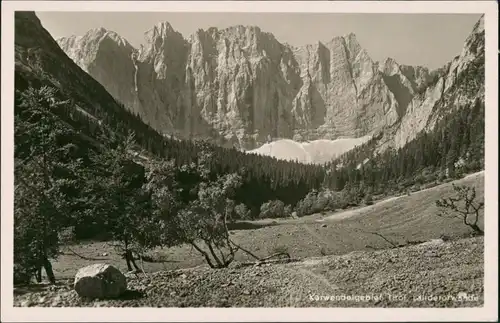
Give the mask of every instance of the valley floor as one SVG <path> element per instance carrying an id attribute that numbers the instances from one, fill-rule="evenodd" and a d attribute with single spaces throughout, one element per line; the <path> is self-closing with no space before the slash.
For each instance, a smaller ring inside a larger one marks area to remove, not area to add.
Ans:
<path id="1" fill-rule="evenodd" d="M 390 243 L 373 233 L 378 233 L 397 244 L 404 244 L 408 242 L 425 241 L 445 235 L 455 238 L 467 237 L 471 232 L 461 220 L 439 217 L 435 201 L 440 198 L 453 194 L 452 183 L 466 184 L 476 187 L 478 198 L 484 198 L 484 173 L 481 172 L 456 181 L 411 194 L 381 201 L 371 206 L 322 215 L 318 214 L 297 219 L 279 219 L 251 221 L 240 226 L 247 228 L 231 231 L 231 237 L 235 242 L 263 258 L 278 248 L 286 248 L 293 258 L 302 258 L 327 255 L 341 255 L 352 251 L 380 249 L 391 247 Z M 93 263 L 103 262 L 113 264 L 123 271 L 127 270 L 124 261 L 108 242 L 91 242 L 62 247 L 63 254 L 52 264 L 57 278 L 73 278 L 78 269 Z M 164 249 L 158 249 L 151 253 L 159 261 L 154 263 L 144 262 L 146 272 L 194 267 L 205 264 L 204 259 L 188 245 Z M 239 252 L 236 259 L 241 261 L 254 260 Z"/>
<path id="2" fill-rule="evenodd" d="M 209 269 L 196 251 L 187 246 L 155 250 L 152 255 L 158 262 L 144 262 L 147 277 L 131 277 L 129 287 L 147 294 L 143 298 L 105 302 L 86 302 L 79 300 L 69 286 L 77 270 L 92 263 L 110 263 L 126 273 L 125 263 L 107 242 L 93 242 L 63 247 L 63 253 L 53 265 L 56 276 L 62 285 L 54 287 L 30 287 L 23 295 L 19 290 L 15 292 L 15 304 L 22 306 L 80 305 L 85 306 L 318 306 L 479 306 L 482 302 L 484 264 L 482 238 L 467 238 L 471 232 L 460 219 L 450 219 L 437 216 L 436 199 L 452 194 L 452 182 L 408 195 L 391 198 L 363 208 L 301 218 L 252 221 L 247 228 L 231 231 L 232 239 L 245 248 L 262 257 L 274 252 L 278 248 L 286 248 L 292 257 L 304 260 L 289 264 L 216 270 Z M 359 295 L 373 295 L 370 302 L 316 301 L 314 296 Z M 476 187 L 479 199 L 484 197 L 484 171 L 454 182 Z M 417 245 L 394 249 L 378 233 L 397 245 L 427 241 L 446 235 L 454 240 L 440 245 Z M 460 292 L 482 296 L 478 301 L 453 301 L 452 297 Z M 439 295 L 450 299 L 418 301 L 413 297 Z M 237 262 L 252 260 L 239 251 L 236 258 Z M 388 294 L 381 298 L 374 298 L 381 293 Z M 389 294 L 402 296 L 390 299 Z M 36 288 L 43 288 L 37 293 Z"/>
<path id="3" fill-rule="evenodd" d="M 38 286 L 39 291 L 33 292 L 33 286 L 29 292 L 18 289 L 15 293 L 15 306 L 68 306 L 119 307 L 345 307 L 475 307 L 483 305 L 483 278 L 484 274 L 483 257 L 484 238 L 480 237 L 463 239 L 450 242 L 431 243 L 387 250 L 353 252 L 345 255 L 310 258 L 302 262 L 213 270 L 206 266 L 172 271 L 162 271 L 138 277 L 131 276 L 127 285 L 131 291 L 120 300 L 90 301 L 80 299 L 71 286 L 72 280 L 61 281 L 58 286 Z"/>

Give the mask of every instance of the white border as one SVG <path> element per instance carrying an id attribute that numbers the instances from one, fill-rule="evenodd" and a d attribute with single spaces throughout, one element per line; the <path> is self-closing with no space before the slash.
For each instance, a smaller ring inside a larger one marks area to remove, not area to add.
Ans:
<path id="1" fill-rule="evenodd" d="M 497 320 L 498 303 L 498 264 L 497 260 L 498 224 L 498 188 L 497 184 L 498 172 L 498 59 L 498 5 L 496 1 L 332 1 L 298 1 L 294 2 L 274 1 L 261 2 L 249 1 L 187 1 L 181 2 L 121 1 L 3 1 L 1 7 L 2 29 L 1 77 L 2 83 L 1 171 L 2 185 L 1 248 L 2 256 L 1 271 L 2 275 L 1 286 L 1 321 L 20 321 L 77 321 L 81 322 L 124 321 L 218 321 L 222 322 L 243 321 L 381 321 L 422 321 L 427 320 L 470 321 Z M 14 10 L 45 11 L 122 11 L 221 12 L 270 12 L 407 13 L 485 13 L 486 47 L 486 148 L 485 208 L 485 224 L 488 228 L 485 246 L 485 303 L 483 308 L 467 309 L 385 309 L 330 308 L 314 309 L 278 308 L 268 309 L 236 308 L 223 309 L 133 308 L 114 309 L 92 308 L 13 308 L 12 282 L 13 230 L 13 126 L 14 60 Z"/>

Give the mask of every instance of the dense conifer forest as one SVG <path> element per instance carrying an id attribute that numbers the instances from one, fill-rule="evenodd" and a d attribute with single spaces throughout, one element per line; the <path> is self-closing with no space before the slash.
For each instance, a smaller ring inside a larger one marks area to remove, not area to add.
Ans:
<path id="1" fill-rule="evenodd" d="M 244 203 L 251 211 L 251 217 L 258 217 L 262 204 L 269 201 L 280 200 L 286 205 L 293 207 L 312 190 L 328 189 L 334 191 L 356 191 L 357 198 L 345 203 L 357 205 L 367 195 L 386 195 L 402 192 L 411 187 L 458 176 L 464 173 L 478 171 L 484 168 L 484 104 L 478 100 L 470 106 L 462 106 L 445 115 L 430 132 L 421 134 L 399 150 L 389 149 L 380 154 L 374 153 L 379 138 L 374 138 L 368 142 L 346 153 L 336 160 L 326 165 L 309 165 L 241 152 L 235 149 L 230 149 L 209 145 L 214 155 L 210 168 L 214 175 L 233 173 L 240 173 L 244 182 L 236 194 L 237 203 Z M 148 158 L 174 161 L 179 167 L 196 161 L 199 151 L 199 146 L 196 142 L 174 139 L 161 135 L 141 121 L 140 117 L 131 113 L 124 107 L 120 109 L 108 109 L 104 107 L 95 107 L 94 111 L 81 112 L 71 100 L 63 101 L 64 97 L 59 94 L 53 94 L 56 99 L 66 103 L 55 112 L 65 126 L 79 134 L 79 141 L 72 141 L 77 145 L 82 146 L 84 142 L 97 148 L 109 145 L 114 148 L 130 131 L 135 134 L 135 150 Z M 16 151 L 21 151 L 20 143 L 16 142 Z"/>

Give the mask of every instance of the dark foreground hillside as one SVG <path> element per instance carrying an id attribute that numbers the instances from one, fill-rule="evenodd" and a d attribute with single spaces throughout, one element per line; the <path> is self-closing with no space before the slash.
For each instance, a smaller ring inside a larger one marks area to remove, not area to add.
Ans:
<path id="1" fill-rule="evenodd" d="M 480 237 L 447 242 L 433 242 L 402 248 L 373 251 L 353 252 L 345 255 L 310 258 L 302 262 L 213 270 L 203 267 L 172 271 L 162 271 L 138 277 L 128 277 L 129 293 L 121 300 L 87 301 L 80 299 L 70 285 L 73 281 L 67 280 L 54 287 L 40 286 L 34 287 L 28 292 L 21 288 L 14 290 L 14 306 L 39 306 L 144 307 L 355 307 L 477 307 L 483 304 L 483 285 L 484 269 L 483 260 L 484 239 Z"/>

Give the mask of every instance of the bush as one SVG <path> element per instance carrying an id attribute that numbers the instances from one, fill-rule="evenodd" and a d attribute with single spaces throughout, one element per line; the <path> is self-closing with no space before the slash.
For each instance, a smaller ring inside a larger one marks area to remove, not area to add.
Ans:
<path id="1" fill-rule="evenodd" d="M 324 247 L 323 246 L 320 248 L 320 252 L 321 256 L 326 256 L 330 254 L 328 250 Z"/>
<path id="2" fill-rule="evenodd" d="M 332 191 L 327 190 L 323 190 L 318 193 L 315 200 L 313 202 L 312 209 L 312 213 L 324 212 L 330 208 L 331 192 Z"/>
<path id="3" fill-rule="evenodd" d="M 319 191 L 314 190 L 308 193 L 306 197 L 298 202 L 296 208 L 295 208 L 299 216 L 303 216 L 318 213 L 323 213 L 327 211 L 333 211 L 337 209 L 344 209 L 350 206 L 358 205 L 367 194 L 357 188 L 346 188 L 339 192 L 326 189 Z"/>
<path id="4" fill-rule="evenodd" d="M 250 220 L 251 218 L 251 212 L 248 208 L 244 203 L 242 203 L 237 205 L 236 204 L 234 211 L 235 214 L 237 219 L 244 220 Z"/>
<path id="5" fill-rule="evenodd" d="M 298 202 L 296 208 L 295 207 L 298 216 L 303 216 L 308 215 L 314 213 L 314 206 L 317 196 L 317 191 L 313 190 L 306 195 L 306 197 Z"/>
<path id="6" fill-rule="evenodd" d="M 265 218 L 281 218 L 285 216 L 285 206 L 283 202 L 279 200 L 272 200 L 274 201 L 269 201 L 261 205 L 259 217 L 264 219 Z"/>

